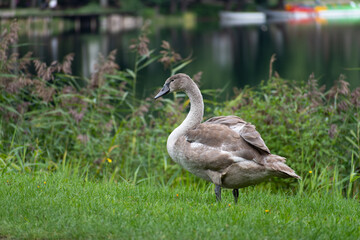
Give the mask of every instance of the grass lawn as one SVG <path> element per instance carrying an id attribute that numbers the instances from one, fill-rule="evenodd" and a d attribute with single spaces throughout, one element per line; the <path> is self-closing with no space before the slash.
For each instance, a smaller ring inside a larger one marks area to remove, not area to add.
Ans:
<path id="1" fill-rule="evenodd" d="M 73 239 L 95 239 L 99 238 L 130 239 L 358 239 L 360 235 L 360 207 L 358 202 L 325 195 L 302 196 L 287 194 L 272 193 L 252 187 L 240 190 L 239 205 L 234 205 L 231 191 L 223 191 L 223 202 L 216 203 L 212 188 L 200 191 L 192 187 L 179 187 L 171 188 L 144 184 L 136 186 L 124 183 L 88 182 L 78 177 L 71 177 L 58 173 L 49 175 L 3 174 L 0 179 L 0 238 Z"/>

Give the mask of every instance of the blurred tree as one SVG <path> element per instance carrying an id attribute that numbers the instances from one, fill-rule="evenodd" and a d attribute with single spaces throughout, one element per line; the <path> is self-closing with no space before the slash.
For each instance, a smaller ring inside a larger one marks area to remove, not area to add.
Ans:
<path id="1" fill-rule="evenodd" d="M 15 0 L 11 0 L 10 7 L 11 9 L 15 9 L 16 7 L 17 1 Z"/>
<path id="2" fill-rule="evenodd" d="M 108 7 L 108 0 L 100 0 L 100 6 L 103 7 Z"/>
<path id="3" fill-rule="evenodd" d="M 144 6 L 143 2 L 147 2 L 149 1 L 133 0 L 118 0 L 118 4 L 123 10 L 128 11 L 137 11 L 144 7 Z"/>
<path id="4" fill-rule="evenodd" d="M 268 0 L 255 0 L 255 4 L 259 5 L 263 7 L 267 7 L 268 5 Z"/>
<path id="5" fill-rule="evenodd" d="M 279 0 L 277 6 L 276 7 L 280 9 L 284 9 L 285 7 L 285 0 Z"/>
<path id="6" fill-rule="evenodd" d="M 63 8 L 70 7 L 77 7 L 86 5 L 90 3 L 90 2 L 94 2 L 95 1 L 85 0 L 58 0 L 58 6 L 65 7 Z"/>
<path id="7" fill-rule="evenodd" d="M 167 14 L 174 14 L 179 11 L 184 12 L 193 6 L 199 6 L 211 5 L 222 6 L 226 10 L 243 10 L 248 3 L 250 2 L 265 8 L 270 5 L 275 6 L 278 8 L 283 8 L 287 0 L 214 0 L 99 0 L 58 0 L 58 6 L 62 8 L 80 7 L 91 3 L 99 5 L 102 7 L 121 7 L 129 11 L 137 11 L 144 7 L 154 8 L 156 12 L 160 12 Z M 44 8 L 48 6 L 49 0 L 0 0 L 0 7 L 10 8 L 14 9 L 28 7 L 40 7 Z"/>
<path id="8" fill-rule="evenodd" d="M 237 11 L 241 11 L 245 9 L 245 6 L 251 1 L 249 0 L 222 0 L 222 1 L 224 4 L 224 9 L 228 11 L 233 9 L 235 7 Z M 253 0 L 256 1 L 260 1 L 265 2 L 268 0 Z"/>
<path id="9" fill-rule="evenodd" d="M 180 7 L 182 12 L 188 11 L 187 10 L 187 9 L 189 2 L 188 0 L 182 0 L 181 3 L 181 7 Z"/>
<path id="10" fill-rule="evenodd" d="M 177 10 L 178 0 L 170 0 L 170 13 L 172 13 L 173 14 L 177 12 Z"/>
<path id="11" fill-rule="evenodd" d="M 238 0 L 237 3 L 238 1 L 237 5 L 236 10 L 240 11 L 244 10 L 246 5 L 248 2 L 247 0 Z"/>
<path id="12" fill-rule="evenodd" d="M 229 11 L 230 9 L 231 11 L 232 1 L 233 0 L 223 0 L 224 2 L 225 8 L 224 6 L 225 10 Z"/>

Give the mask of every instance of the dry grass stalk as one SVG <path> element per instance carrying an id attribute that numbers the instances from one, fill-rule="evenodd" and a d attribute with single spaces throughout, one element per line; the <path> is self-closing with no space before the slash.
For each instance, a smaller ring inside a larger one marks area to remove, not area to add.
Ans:
<path id="1" fill-rule="evenodd" d="M 18 41 L 18 29 L 19 29 L 18 25 L 16 21 L 12 21 L 9 27 L 4 29 L 0 37 L 0 61 L 6 61 L 8 60 L 8 56 L 7 52 L 11 43 L 12 45 Z"/>
<path id="2" fill-rule="evenodd" d="M 78 111 L 74 109 L 70 109 L 69 112 L 69 113 L 73 118 L 76 122 L 78 124 L 83 118 L 85 114 L 87 109 L 85 108 L 83 108 L 79 113 Z"/>
<path id="3" fill-rule="evenodd" d="M 15 20 L 1 34 L 0 43 L 0 71 L 4 76 L 0 78 L 0 90 L 2 90 L 4 94 L 9 94 L 13 100 L 9 104 L 16 110 L 18 114 L 8 110 L 2 109 L 8 119 L 17 120 L 22 115 L 27 112 L 30 103 L 25 100 L 29 98 L 29 96 L 34 97 L 46 102 L 50 102 L 56 92 L 56 90 L 49 81 L 54 79 L 54 73 L 58 72 L 62 72 L 66 74 L 71 74 L 71 62 L 72 64 L 74 54 L 69 54 L 64 57 L 63 64 L 55 61 L 49 66 L 38 60 L 32 58 L 32 53 L 28 52 L 21 58 L 17 52 L 11 53 L 9 50 L 11 45 L 18 41 L 18 26 Z M 34 64 L 36 72 L 36 76 L 33 76 L 28 70 L 31 64 Z"/>
<path id="4" fill-rule="evenodd" d="M 354 90 L 353 91 L 351 94 L 351 102 L 355 107 L 359 108 L 360 106 L 360 87 L 359 87 Z"/>
<path id="5" fill-rule="evenodd" d="M 306 87 L 307 92 L 304 95 L 304 97 L 308 98 L 310 100 L 311 104 L 310 108 L 315 108 L 318 106 L 323 104 L 323 102 L 325 86 L 323 86 L 319 88 L 318 85 L 318 81 L 315 77 L 314 73 L 312 73 L 309 77 Z"/>
<path id="6" fill-rule="evenodd" d="M 160 51 L 160 54 L 162 54 L 162 56 L 158 61 L 162 63 L 165 69 L 169 68 L 170 67 L 174 64 L 181 60 L 182 60 L 182 58 L 180 54 L 175 52 L 174 49 L 171 48 L 170 43 L 164 40 L 163 39 L 161 47 L 164 49 Z"/>
<path id="7" fill-rule="evenodd" d="M 336 135 L 338 131 L 337 130 L 337 125 L 335 124 L 331 124 L 330 129 L 329 127 L 328 133 L 330 138 L 334 138 Z"/>
<path id="8" fill-rule="evenodd" d="M 93 88 L 97 88 L 101 86 L 105 83 L 105 74 L 114 74 L 119 68 L 118 64 L 115 63 L 116 56 L 117 50 L 112 50 L 109 54 L 105 59 L 103 55 L 99 54 L 99 58 L 98 62 L 95 66 L 95 71 L 92 75 L 90 83 L 90 88 L 95 89 Z"/>
<path id="9" fill-rule="evenodd" d="M 66 74 L 72 74 L 71 65 L 72 62 L 75 54 L 71 53 L 69 54 L 65 56 L 62 64 L 56 61 L 54 61 L 49 65 L 51 66 L 47 66 L 47 64 L 38 60 L 37 59 L 33 61 L 34 63 L 37 74 L 38 77 L 45 81 L 53 80 L 55 78 L 54 77 L 53 73 L 58 72 L 62 72 Z"/>
<path id="10" fill-rule="evenodd" d="M 199 87 L 200 83 L 202 76 L 203 72 L 201 71 L 200 71 L 194 75 L 193 76 L 192 78 L 197 85 L 198 85 Z"/>
<path id="11" fill-rule="evenodd" d="M 132 50 L 136 52 L 141 56 L 148 56 L 150 51 L 149 50 L 148 45 L 150 42 L 150 41 L 147 36 L 149 32 L 149 23 L 147 22 L 142 26 L 141 31 L 141 32 L 138 38 L 136 39 L 132 39 L 132 44 L 128 47 Z"/>
<path id="12" fill-rule="evenodd" d="M 271 57 L 269 67 L 269 79 L 271 79 L 273 71 L 273 64 L 276 60 L 276 54 L 273 54 Z"/>
<path id="13" fill-rule="evenodd" d="M 335 82 L 334 86 L 330 89 L 327 95 L 330 98 L 334 98 L 338 96 L 338 95 L 342 95 L 344 96 L 349 95 L 350 91 L 349 86 L 349 82 L 345 81 L 345 77 L 342 73 L 339 77 L 339 80 Z"/>

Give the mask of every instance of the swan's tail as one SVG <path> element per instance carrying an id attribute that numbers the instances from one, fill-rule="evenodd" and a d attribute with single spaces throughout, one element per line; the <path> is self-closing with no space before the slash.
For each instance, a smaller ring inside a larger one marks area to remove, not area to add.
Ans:
<path id="1" fill-rule="evenodd" d="M 296 174 L 294 170 L 289 167 L 289 166 L 284 163 L 286 162 L 285 158 L 277 155 L 270 154 L 265 158 L 266 166 L 272 171 L 274 171 L 275 175 L 279 177 L 286 178 L 292 178 L 301 179 L 301 177 Z"/>

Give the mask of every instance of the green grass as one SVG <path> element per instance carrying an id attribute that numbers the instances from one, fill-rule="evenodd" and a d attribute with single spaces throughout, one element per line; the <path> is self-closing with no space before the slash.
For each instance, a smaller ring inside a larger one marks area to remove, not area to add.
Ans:
<path id="1" fill-rule="evenodd" d="M 234 205 L 231 190 L 223 191 L 223 202 L 216 203 L 211 184 L 198 189 L 193 185 L 170 188 L 146 184 L 135 185 L 124 183 L 87 181 L 83 178 L 59 172 L 55 174 L 3 174 L 0 181 L 0 238 L 26 238 L 47 239 L 51 238 L 68 239 L 174 239 L 330 239 L 357 239 L 360 235 L 360 211 L 358 202 L 327 194 L 297 195 L 282 193 L 275 193 L 256 187 L 252 187 L 241 190 L 238 205 Z"/>

